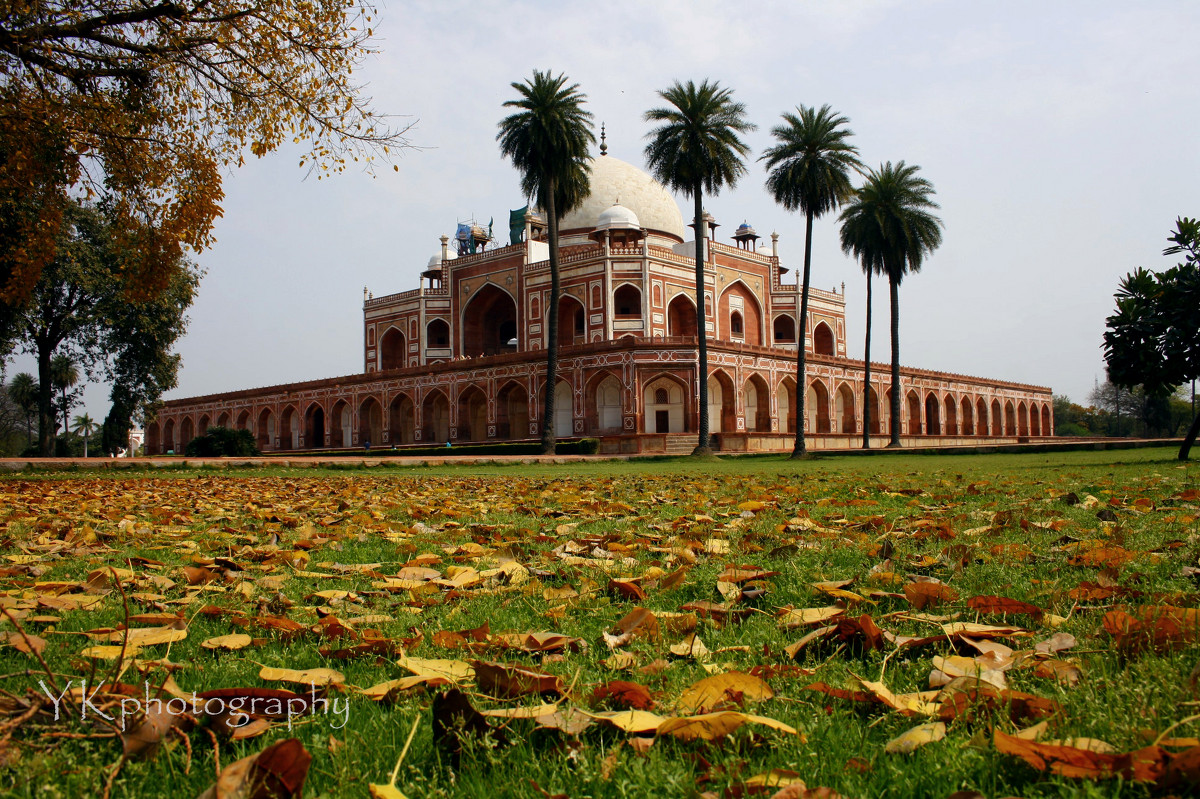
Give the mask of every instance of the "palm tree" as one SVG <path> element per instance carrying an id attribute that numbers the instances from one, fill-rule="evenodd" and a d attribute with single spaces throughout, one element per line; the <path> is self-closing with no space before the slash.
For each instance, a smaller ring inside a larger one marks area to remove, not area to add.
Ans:
<path id="1" fill-rule="evenodd" d="M 661 124 L 647 135 L 651 140 L 645 149 L 649 169 L 660 182 L 694 200 L 696 306 L 698 334 L 699 420 L 698 443 L 693 455 L 711 455 L 708 408 L 707 328 L 704 292 L 704 192 L 716 195 L 725 184 L 733 187 L 746 170 L 744 159 L 750 149 L 738 136 L 757 127 L 745 120 L 745 106 L 732 100 L 732 91 L 706 80 L 698 86 L 691 81 L 684 84 L 677 82 L 657 94 L 671 106 L 652 109 L 645 113 L 645 121 Z"/>
<path id="2" fill-rule="evenodd" d="M 558 318 L 560 294 L 558 224 L 560 217 L 578 205 L 588 195 L 590 166 L 587 161 L 589 148 L 595 141 L 591 122 L 592 114 L 582 108 L 587 96 L 578 90 L 578 84 L 569 84 L 565 74 L 555 77 L 549 72 L 535 70 L 532 79 L 510 85 L 521 95 L 518 99 L 506 101 L 504 107 L 521 109 L 500 122 L 497 137 L 501 151 L 521 174 L 521 190 L 543 209 L 547 218 L 551 280 L 551 298 L 548 304 L 545 338 L 547 346 L 547 364 L 541 438 L 543 453 L 552 455 L 555 450 L 554 407 L 558 357 Z"/>
<path id="3" fill-rule="evenodd" d="M 90 436 L 96 428 L 96 424 L 87 413 L 81 415 L 77 415 L 73 421 L 73 430 L 84 437 L 84 457 L 88 458 L 88 447 Z"/>
<path id="4" fill-rule="evenodd" d="M 9 393 L 17 407 L 25 414 L 29 447 L 32 446 L 32 419 L 38 403 L 39 385 L 37 381 L 31 374 L 23 372 L 15 375 L 8 388 Z"/>
<path id="5" fill-rule="evenodd" d="M 886 274 L 889 282 L 891 321 L 891 437 L 889 448 L 900 446 L 899 324 L 898 287 L 905 275 L 919 271 L 926 256 L 941 244 L 943 223 L 931 211 L 939 206 L 930 198 L 934 191 L 931 182 L 917 175 L 919 168 L 901 161 L 894 165 L 890 161 L 867 173 L 865 182 L 841 214 L 843 251 L 857 255 L 865 270 Z"/>
<path id="6" fill-rule="evenodd" d="M 65 354 L 54 355 L 51 360 L 50 369 L 52 386 L 60 392 L 63 427 L 65 432 L 68 426 L 70 405 L 68 391 L 79 382 L 79 371 L 73 360 Z"/>
<path id="7" fill-rule="evenodd" d="M 800 105 L 795 114 L 783 113 L 784 123 L 772 129 L 772 135 L 780 142 L 766 150 L 762 157 L 770 173 L 766 185 L 776 201 L 787 210 L 804 212 L 806 229 L 801 301 L 797 340 L 797 430 L 792 459 L 804 457 L 806 452 L 804 426 L 807 385 L 805 374 L 807 321 L 808 317 L 813 220 L 834 210 L 851 196 L 853 190 L 850 180 L 851 171 L 861 171 L 863 166 L 856 147 L 847 141 L 854 133 L 847 127 L 848 119 L 838 115 L 827 104 L 818 109 Z"/>

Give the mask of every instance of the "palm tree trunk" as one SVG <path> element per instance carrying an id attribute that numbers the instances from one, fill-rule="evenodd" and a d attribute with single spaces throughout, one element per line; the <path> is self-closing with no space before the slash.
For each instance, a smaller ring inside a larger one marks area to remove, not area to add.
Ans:
<path id="1" fill-rule="evenodd" d="M 867 280 L 866 303 L 866 331 L 865 336 L 864 359 L 863 428 L 863 449 L 870 449 L 871 404 L 870 399 L 871 362 L 870 358 L 871 344 L 872 314 L 872 278 L 871 271 L 869 268 L 866 273 Z"/>
<path id="2" fill-rule="evenodd" d="M 796 436 L 791 459 L 805 458 L 807 451 L 804 428 L 806 413 L 807 386 L 806 379 L 806 335 L 810 290 L 811 254 L 811 244 L 814 215 L 810 210 L 806 215 L 806 231 L 804 261 L 801 291 L 801 304 L 798 322 L 797 341 L 797 365 L 796 378 L 797 390 L 796 413 Z"/>
<path id="3" fill-rule="evenodd" d="M 900 433 L 901 411 L 899 348 L 898 295 L 898 282 L 889 274 L 891 329 L 891 425 L 891 439 L 888 446 L 894 448 L 901 448 Z"/>
<path id="4" fill-rule="evenodd" d="M 1196 414 L 1187 434 L 1181 446 L 1178 456 L 1178 460 L 1187 460 L 1191 449 L 1200 433 L 1200 414 Z"/>
<path id="5" fill-rule="evenodd" d="M 555 412 L 555 395 L 558 359 L 558 325 L 560 285 L 558 242 L 558 218 L 555 204 L 556 192 L 553 178 L 547 180 L 545 193 L 549 243 L 549 260 L 551 276 L 551 295 L 547 310 L 546 341 L 547 347 L 546 376 L 541 437 L 542 454 L 553 455 L 555 451 L 556 437 L 554 428 Z"/>
<path id="6" fill-rule="evenodd" d="M 55 453 L 54 441 L 55 443 L 54 429 L 55 421 L 53 389 L 50 366 L 51 354 L 49 348 L 39 347 L 38 358 L 38 377 L 39 381 L 38 404 L 39 425 L 38 448 L 40 457 L 53 457 Z"/>
<path id="7" fill-rule="evenodd" d="M 692 455 L 712 455 L 708 406 L 707 331 L 704 286 L 704 228 L 702 194 L 701 186 L 697 184 L 694 188 L 695 254 L 696 305 L 697 311 L 699 411 L 698 422 L 698 443 Z"/>

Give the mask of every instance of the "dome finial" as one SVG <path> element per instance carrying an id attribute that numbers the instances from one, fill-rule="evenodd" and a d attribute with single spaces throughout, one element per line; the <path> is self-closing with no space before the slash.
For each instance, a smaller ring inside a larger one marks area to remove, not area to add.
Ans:
<path id="1" fill-rule="evenodd" d="M 607 155 L 607 150 L 605 124 L 606 123 L 602 122 L 601 133 L 600 150 L 601 156 Z"/>

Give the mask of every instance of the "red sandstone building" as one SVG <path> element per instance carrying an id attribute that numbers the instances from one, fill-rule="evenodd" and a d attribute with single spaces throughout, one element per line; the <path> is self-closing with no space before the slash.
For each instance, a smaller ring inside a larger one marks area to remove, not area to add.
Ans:
<path id="1" fill-rule="evenodd" d="M 148 453 L 178 452 L 211 424 L 252 430 L 263 451 L 495 441 L 537 439 L 544 387 L 546 306 L 550 293 L 548 249 L 541 219 L 526 213 L 521 242 L 489 250 L 484 235 L 480 251 L 459 255 L 445 235 L 415 290 L 375 298 L 364 291 L 364 369 L 362 374 L 169 401 L 146 428 Z M 629 163 L 604 155 L 592 162 L 591 196 L 560 225 L 559 378 L 556 387 L 555 435 L 599 437 L 606 452 L 689 452 L 694 444 L 698 396 L 694 247 L 676 202 L 660 184 Z M 755 231 L 743 224 L 726 244 L 716 240 L 716 223 L 708 221 L 704 325 L 708 334 L 710 425 L 716 447 L 725 451 L 790 450 L 796 423 L 795 359 L 800 293 L 797 282 L 785 282 L 776 244 L 760 248 Z M 902 434 L 906 444 L 955 444 L 1053 435 L 1050 388 L 902 367 Z M 870 403 L 873 433 L 890 431 L 890 366 L 873 363 L 870 391 L 864 384 L 864 363 L 846 357 L 845 300 L 838 293 L 812 289 L 807 320 L 806 430 L 811 448 L 854 447 L 861 436 L 863 403 Z"/>

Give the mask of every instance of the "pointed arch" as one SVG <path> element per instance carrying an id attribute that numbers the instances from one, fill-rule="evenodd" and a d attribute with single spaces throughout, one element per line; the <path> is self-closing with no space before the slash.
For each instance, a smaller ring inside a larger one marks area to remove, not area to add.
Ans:
<path id="1" fill-rule="evenodd" d="M 681 336 L 694 337 L 698 336 L 698 330 L 696 310 L 694 299 L 681 291 L 669 301 L 667 308 L 667 335 L 672 337 Z"/>
<path id="2" fill-rule="evenodd" d="M 300 423 L 299 415 L 295 407 L 289 403 L 280 414 L 280 423 L 277 440 L 278 444 L 277 448 L 281 450 L 291 450 L 298 446 Z"/>
<path id="3" fill-rule="evenodd" d="M 577 344 L 587 343 L 587 331 L 586 310 L 582 302 L 575 297 L 564 292 L 559 301 L 558 328 L 558 340 L 559 346 L 569 346 Z"/>
<path id="4" fill-rule="evenodd" d="M 1036 403 L 1031 403 L 1029 407 L 1029 427 L 1031 436 L 1041 436 L 1041 422 L 1039 410 L 1039 405 Z"/>
<path id="5" fill-rule="evenodd" d="M 361 401 L 359 408 L 359 441 L 364 446 L 383 446 L 383 409 L 379 400 L 373 396 L 368 396 Z"/>
<path id="6" fill-rule="evenodd" d="M 630 320 L 642 318 L 642 293 L 639 287 L 631 283 L 625 282 L 615 288 L 613 296 L 613 319 Z"/>
<path id="7" fill-rule="evenodd" d="M 763 316 L 758 298 L 746 283 L 739 278 L 727 285 L 720 295 L 717 302 L 717 338 L 758 346 L 763 344 L 764 336 L 762 328 Z"/>
<path id="8" fill-rule="evenodd" d="M 460 327 L 461 332 L 460 354 L 466 357 L 486 356 L 514 352 L 518 350 L 517 305 L 511 294 L 493 283 L 488 283 L 481 288 L 464 304 Z"/>
<path id="9" fill-rule="evenodd" d="M 916 390 L 910 390 L 906 396 L 907 414 L 907 433 L 910 435 L 919 435 L 923 432 L 922 419 L 922 404 L 919 396 Z"/>
<path id="10" fill-rule="evenodd" d="M 857 412 L 854 393 L 850 386 L 842 381 L 837 387 L 834 396 L 834 410 L 833 431 L 844 434 L 853 434 L 858 432 L 857 419 Z"/>
<path id="11" fill-rule="evenodd" d="M 830 410 L 830 395 L 828 389 L 822 381 L 814 379 L 809 386 L 806 398 L 806 426 L 807 432 L 818 434 L 827 434 L 833 431 Z"/>
<path id="12" fill-rule="evenodd" d="M 964 396 L 961 401 L 961 431 L 963 435 L 975 435 L 975 423 L 973 409 L 973 405 L 969 397 Z"/>
<path id="13" fill-rule="evenodd" d="M 814 326 L 812 340 L 813 354 L 829 355 L 831 356 L 836 355 L 836 340 L 833 331 L 827 323 L 823 321 Z"/>
<path id="14" fill-rule="evenodd" d="M 1017 406 L 1017 435 L 1027 437 L 1029 434 L 1029 428 L 1028 409 L 1024 401 L 1020 401 Z"/>
<path id="15" fill-rule="evenodd" d="M 325 444 L 326 421 L 324 409 L 320 403 L 312 402 L 306 410 L 304 419 L 305 443 L 306 448 L 323 448 Z"/>
<path id="16" fill-rule="evenodd" d="M 405 364 L 406 348 L 406 339 L 400 327 L 391 324 L 379 339 L 378 354 L 380 370 L 385 371 L 402 368 Z"/>
<path id="17" fill-rule="evenodd" d="M 1053 436 L 1053 419 L 1049 403 L 1043 403 L 1041 409 L 1041 436 Z"/>
<path id="18" fill-rule="evenodd" d="M 339 399 L 332 408 L 330 414 L 330 446 L 336 448 L 348 448 L 353 446 L 352 412 L 349 403 L 343 399 Z"/>
<path id="19" fill-rule="evenodd" d="M 770 432 L 770 395 L 768 386 L 765 380 L 759 374 L 751 374 L 743 385 L 743 403 L 746 432 Z"/>
<path id="20" fill-rule="evenodd" d="M 389 426 L 392 445 L 403 445 L 415 443 L 415 406 L 411 397 L 406 393 L 399 393 L 392 400 L 389 407 Z"/>
<path id="21" fill-rule="evenodd" d="M 929 392 L 926 396 L 924 406 L 925 418 L 924 434 L 932 436 L 942 435 L 941 419 L 939 398 L 933 392 Z"/>
<path id="22" fill-rule="evenodd" d="M 718 369 L 711 372 L 708 387 L 708 399 L 710 432 L 716 433 L 724 431 L 731 432 L 736 430 L 736 403 L 735 386 L 731 377 L 724 370 Z"/>
<path id="23" fill-rule="evenodd" d="M 176 440 L 176 424 L 174 419 L 168 419 L 163 426 L 162 445 L 164 454 L 179 452 Z"/>
<path id="24" fill-rule="evenodd" d="M 210 419 L 208 414 L 201 414 L 197 423 L 195 436 L 203 436 L 207 434 L 210 423 Z"/>
<path id="25" fill-rule="evenodd" d="M 994 398 L 991 404 L 991 409 L 992 435 L 998 437 L 1004 435 L 1002 412 L 1002 408 L 998 398 Z"/>
<path id="26" fill-rule="evenodd" d="M 621 384 L 615 375 L 607 371 L 600 371 L 589 380 L 587 393 L 592 433 L 615 435 L 622 432 L 623 417 Z"/>
<path id="27" fill-rule="evenodd" d="M 1010 436 L 1016 434 L 1017 430 L 1017 424 L 1015 406 L 1011 400 L 1007 400 L 1004 407 L 1004 434 Z"/>
<path id="28" fill-rule="evenodd" d="M 890 402 L 880 403 L 878 393 L 875 386 L 868 386 L 865 393 L 864 405 L 869 402 L 870 408 L 870 428 L 869 432 L 873 435 L 881 435 L 890 431 L 888 416 L 890 412 Z"/>
<path id="29" fill-rule="evenodd" d="M 989 421 L 990 419 L 988 405 L 986 401 L 983 397 L 979 397 L 976 402 L 976 427 L 978 435 L 985 436 L 989 435 Z"/>
<path id="30" fill-rule="evenodd" d="M 441 443 L 449 440 L 449 401 L 446 395 L 439 389 L 434 389 L 425 394 L 422 403 L 422 416 L 424 432 L 423 438 L 426 442 Z"/>
<path id="31" fill-rule="evenodd" d="M 674 375 L 661 375 L 651 379 L 646 383 L 643 394 L 645 412 L 644 423 L 646 433 L 674 433 L 687 432 L 687 416 L 685 410 L 685 399 L 688 395 L 687 389 Z"/>
<path id="32" fill-rule="evenodd" d="M 186 450 L 187 445 L 194 437 L 194 425 L 190 416 L 185 416 L 180 425 L 180 442 L 179 450 L 182 452 Z"/>
<path id="33" fill-rule="evenodd" d="M 776 399 L 779 427 L 780 431 L 789 434 L 796 434 L 796 381 L 789 376 L 779 382 L 776 389 Z"/>
<path id="34" fill-rule="evenodd" d="M 508 381 L 497 394 L 497 437 L 505 439 L 525 439 L 531 437 L 529 426 L 530 416 L 528 393 L 525 386 L 515 381 Z"/>
<path id="35" fill-rule="evenodd" d="M 257 424 L 257 444 L 259 449 L 263 451 L 275 449 L 274 445 L 277 429 L 277 420 L 275 415 L 270 408 L 263 408 L 259 414 Z"/>
<path id="36" fill-rule="evenodd" d="M 216 426 L 224 428 L 229 428 L 230 424 L 230 413 L 227 411 L 223 411 L 217 415 Z"/>
<path id="37" fill-rule="evenodd" d="M 426 329 L 426 345 L 427 349 L 449 349 L 451 345 L 450 340 L 450 327 L 446 320 L 441 318 L 435 318 L 428 322 Z"/>
<path id="38" fill-rule="evenodd" d="M 944 413 L 943 424 L 943 435 L 959 435 L 958 408 L 958 404 L 952 395 L 948 393 L 943 398 Z"/>
<path id="39" fill-rule="evenodd" d="M 487 398 L 484 392 L 477 386 L 472 385 L 459 392 L 458 400 L 458 440 L 473 441 L 482 441 L 487 439 Z"/>
<path id="40" fill-rule="evenodd" d="M 785 313 L 775 316 L 773 323 L 773 343 L 777 345 L 782 344 L 796 344 L 796 324 L 793 316 Z"/>

